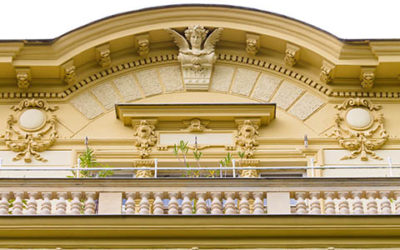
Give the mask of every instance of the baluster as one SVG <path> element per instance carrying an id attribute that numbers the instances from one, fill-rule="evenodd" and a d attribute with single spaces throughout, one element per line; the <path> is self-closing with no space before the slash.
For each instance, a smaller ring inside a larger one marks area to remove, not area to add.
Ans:
<path id="1" fill-rule="evenodd" d="M 236 214 L 235 199 L 234 201 L 235 193 L 233 192 L 226 192 L 225 195 L 226 199 L 225 208 L 225 214 Z"/>
<path id="2" fill-rule="evenodd" d="M 351 191 L 354 200 L 353 203 L 353 213 L 356 214 L 364 214 L 364 210 L 363 203 L 361 199 L 362 193 L 361 191 L 353 191 L 352 193 Z"/>
<path id="3" fill-rule="evenodd" d="M 296 201 L 297 199 L 296 208 L 296 214 L 307 214 L 307 206 L 305 200 L 306 196 L 306 192 L 296 192 L 295 195 Z"/>
<path id="4" fill-rule="evenodd" d="M 376 198 L 377 194 L 376 191 L 368 191 L 366 192 L 367 202 L 367 213 L 370 214 L 377 214 L 378 210 L 378 208 Z"/>
<path id="5" fill-rule="evenodd" d="M 395 213 L 396 214 L 400 214 L 400 193 L 399 191 L 395 191 L 394 194 L 395 199 L 396 199 L 394 203 Z"/>
<path id="6" fill-rule="evenodd" d="M 163 215 L 164 213 L 164 204 L 162 198 L 163 200 L 163 192 L 156 192 L 155 194 L 154 192 L 154 197 L 155 197 L 153 209 L 153 214 L 158 215 Z"/>
<path id="7" fill-rule="evenodd" d="M 52 205 L 51 201 L 52 193 L 50 192 L 42 192 L 42 196 L 43 202 L 41 203 L 41 207 L 40 214 L 43 215 L 50 215 L 52 211 Z"/>
<path id="8" fill-rule="evenodd" d="M 320 192 L 310 192 L 310 199 L 311 197 L 310 204 L 310 214 L 321 214 L 321 205 L 319 200 L 320 194 Z"/>
<path id="9" fill-rule="evenodd" d="M 58 215 L 62 215 L 66 214 L 66 206 L 67 208 L 66 199 L 67 193 L 65 192 L 59 192 L 57 193 L 58 197 L 58 200 L 56 204 L 56 214 Z"/>
<path id="10" fill-rule="evenodd" d="M 207 205 L 205 199 L 206 193 L 204 192 L 198 192 L 197 195 L 196 212 L 196 214 L 201 215 L 207 214 Z"/>
<path id="11" fill-rule="evenodd" d="M 1 215 L 5 215 L 9 214 L 9 192 L 1 192 L 0 195 L 1 195 L 0 208 L 0 213 Z"/>
<path id="12" fill-rule="evenodd" d="M 15 215 L 19 215 L 23 214 L 23 206 L 24 208 L 23 200 L 24 192 L 15 192 L 14 195 L 15 199 L 13 203 L 12 210 L 12 214 Z"/>
<path id="13" fill-rule="evenodd" d="M 168 214 L 173 215 L 179 214 L 179 204 L 177 200 L 178 193 L 176 192 L 168 192 L 169 196 L 168 210 Z"/>
<path id="14" fill-rule="evenodd" d="M 27 214 L 34 215 L 38 214 L 37 213 L 37 201 L 36 201 L 38 193 L 36 192 L 30 192 L 28 193 L 29 197 L 29 200 L 27 202 Z"/>
<path id="15" fill-rule="evenodd" d="M 349 203 L 347 199 L 349 194 L 347 193 L 349 192 L 338 192 L 339 196 L 339 200 L 340 198 L 338 205 L 339 210 L 339 214 L 350 214 Z"/>
<path id="16" fill-rule="evenodd" d="M 380 193 L 379 191 L 382 200 L 380 206 L 381 204 L 381 214 L 391 214 L 392 212 L 391 204 L 389 200 L 390 191 L 381 191 Z"/>
<path id="17" fill-rule="evenodd" d="M 264 214 L 264 200 L 263 202 L 264 197 L 264 193 L 262 192 L 253 192 L 254 204 L 253 214 Z"/>
<path id="18" fill-rule="evenodd" d="M 125 209 L 125 213 L 128 214 L 134 214 L 135 212 L 135 204 L 134 200 L 135 194 L 134 192 L 126 192 L 125 197 L 126 195 Z"/>
<path id="19" fill-rule="evenodd" d="M 146 215 L 150 214 L 150 206 L 148 198 L 150 197 L 150 192 L 142 192 L 141 195 L 141 200 L 139 204 L 139 214 L 142 215 Z"/>
<path id="20" fill-rule="evenodd" d="M 211 204 L 211 214 L 223 214 L 223 209 L 221 199 L 221 193 L 219 192 L 211 192 L 212 201 Z"/>
<path id="21" fill-rule="evenodd" d="M 248 199 L 249 197 L 249 193 L 247 192 L 239 192 L 240 201 L 239 204 L 239 213 L 242 214 L 250 214 L 250 208 Z"/>
<path id="22" fill-rule="evenodd" d="M 76 215 L 80 215 L 81 213 L 82 204 L 80 200 L 81 196 L 81 192 L 71 192 L 72 200 L 70 204 L 71 204 L 71 214 Z"/>
<path id="23" fill-rule="evenodd" d="M 335 214 L 335 204 L 333 199 L 335 194 L 334 192 L 326 192 L 325 195 L 325 214 Z"/>
<path id="24" fill-rule="evenodd" d="M 192 201 L 191 200 L 192 193 L 190 192 L 183 192 L 182 194 L 183 198 L 182 205 L 182 214 L 185 215 L 189 215 L 193 213 Z"/>
<path id="25" fill-rule="evenodd" d="M 96 204 L 95 199 L 96 193 L 94 192 L 85 192 L 86 200 L 84 203 L 84 214 L 87 215 L 92 215 L 96 213 Z"/>

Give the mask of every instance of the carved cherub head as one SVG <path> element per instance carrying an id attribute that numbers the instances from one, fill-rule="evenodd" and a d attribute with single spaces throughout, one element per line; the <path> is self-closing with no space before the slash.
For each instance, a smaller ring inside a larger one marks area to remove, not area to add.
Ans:
<path id="1" fill-rule="evenodd" d="M 189 29 L 185 30 L 185 35 L 186 39 L 190 42 L 192 49 L 194 48 L 197 49 L 201 49 L 201 45 L 202 43 L 205 39 L 208 33 L 208 30 L 207 30 L 203 27 L 199 25 L 195 25 L 187 28 Z"/>

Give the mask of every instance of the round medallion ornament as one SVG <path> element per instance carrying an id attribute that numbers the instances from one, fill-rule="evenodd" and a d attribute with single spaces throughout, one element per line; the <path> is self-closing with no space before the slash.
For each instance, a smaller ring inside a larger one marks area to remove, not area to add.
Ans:
<path id="1" fill-rule="evenodd" d="M 19 124 L 21 128 L 27 131 L 34 131 L 39 129 L 45 124 L 46 120 L 46 115 L 41 111 L 37 109 L 28 109 L 23 112 L 22 113 L 19 118 Z"/>
<path id="2" fill-rule="evenodd" d="M 373 120 L 371 115 L 369 111 L 363 108 L 353 108 L 348 111 L 345 118 L 348 125 L 352 128 L 358 130 L 363 130 L 369 128 L 372 124 Z"/>

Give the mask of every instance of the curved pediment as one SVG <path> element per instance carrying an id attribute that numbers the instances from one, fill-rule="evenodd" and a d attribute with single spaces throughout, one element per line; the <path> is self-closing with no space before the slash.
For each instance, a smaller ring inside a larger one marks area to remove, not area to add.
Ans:
<path id="1" fill-rule="evenodd" d="M 400 43 L 394 40 L 388 41 L 355 41 L 341 40 L 326 32 L 302 22 L 283 16 L 266 12 L 229 6 L 184 5 L 148 9 L 120 14 L 88 24 L 53 40 L 19 41 L 1 41 L 0 46 L 0 84 L 2 88 L 1 97 L 8 99 L 34 97 L 44 97 L 57 100 L 65 98 L 80 87 L 115 73 L 139 66 L 147 66 L 177 60 L 178 49 L 166 29 L 173 29 L 182 33 L 185 28 L 194 25 L 201 25 L 209 29 L 222 28 L 221 37 L 215 48 L 218 62 L 230 62 L 264 67 L 307 82 L 330 97 L 365 96 L 365 88 L 373 89 L 366 96 L 381 98 L 397 98 L 399 94 L 396 88 L 400 82 L 398 78 L 400 62 Z M 256 50 L 248 50 L 252 43 Z"/>

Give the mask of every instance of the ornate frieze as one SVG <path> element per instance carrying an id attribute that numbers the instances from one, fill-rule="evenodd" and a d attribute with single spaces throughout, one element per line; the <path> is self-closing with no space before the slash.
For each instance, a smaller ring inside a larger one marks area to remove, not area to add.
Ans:
<path id="1" fill-rule="evenodd" d="M 368 89 L 372 88 L 374 86 L 375 74 L 375 67 L 362 67 L 361 69 L 361 73 L 360 77 L 361 85 L 363 88 Z"/>
<path id="2" fill-rule="evenodd" d="M 259 37 L 259 35 L 251 34 L 246 34 L 246 52 L 251 55 L 253 56 L 257 54 L 260 46 Z"/>
<path id="3" fill-rule="evenodd" d="M 39 154 L 48 149 L 55 143 L 57 136 L 57 131 L 56 124 L 57 120 L 56 115 L 50 114 L 59 108 L 56 106 L 50 106 L 45 100 L 39 99 L 25 99 L 16 106 L 12 106 L 11 109 L 16 113 L 9 116 L 7 120 L 7 129 L 4 135 L 1 136 L 9 149 L 18 153 L 13 159 L 14 161 L 22 159 L 28 163 L 32 161 L 32 157 L 39 161 L 45 162 L 48 161 Z"/>
<path id="4" fill-rule="evenodd" d="M 142 57 L 147 57 L 150 51 L 150 46 L 149 35 L 147 34 L 143 34 L 145 35 L 140 35 L 136 37 L 137 39 L 137 53 Z"/>
<path id="5" fill-rule="evenodd" d="M 141 120 L 136 124 L 132 124 L 133 127 L 135 132 L 134 135 L 135 142 L 135 146 L 138 148 L 141 158 L 148 158 L 150 153 L 152 149 L 155 145 L 157 141 L 157 138 L 155 134 L 155 127 L 154 122 L 146 120 Z"/>
<path id="6" fill-rule="evenodd" d="M 300 48 L 292 44 L 288 43 L 287 42 L 285 53 L 284 61 L 286 65 L 287 66 L 292 67 L 296 64 L 299 59 L 300 55 Z"/>
<path id="7" fill-rule="evenodd" d="M 104 68 L 109 67 L 111 64 L 111 53 L 109 44 L 106 44 L 96 47 L 96 58 L 98 65 Z"/>
<path id="8" fill-rule="evenodd" d="M 215 46 L 223 29 L 221 28 L 217 28 L 208 36 L 209 31 L 202 26 L 196 25 L 187 28 L 184 33 L 184 36 L 180 34 L 177 31 L 170 29 L 165 30 L 173 37 L 174 41 L 179 48 L 179 54 L 178 59 L 181 63 L 181 67 L 186 88 L 186 90 L 208 90 L 208 86 L 210 82 L 211 74 L 214 62 L 216 61 Z"/>
<path id="9" fill-rule="evenodd" d="M 382 158 L 375 154 L 374 150 L 380 149 L 389 137 L 384 127 L 383 120 L 384 122 L 383 114 L 376 112 L 381 109 L 381 106 L 372 104 L 370 100 L 357 98 L 355 99 L 348 99 L 343 104 L 334 106 L 339 111 L 336 116 L 334 131 L 329 135 L 336 137 L 340 145 L 346 149 L 350 150 L 351 154 L 342 158 L 341 160 L 353 159 L 359 156 L 363 161 L 367 161 L 369 156 L 370 158 L 382 160 Z"/>

